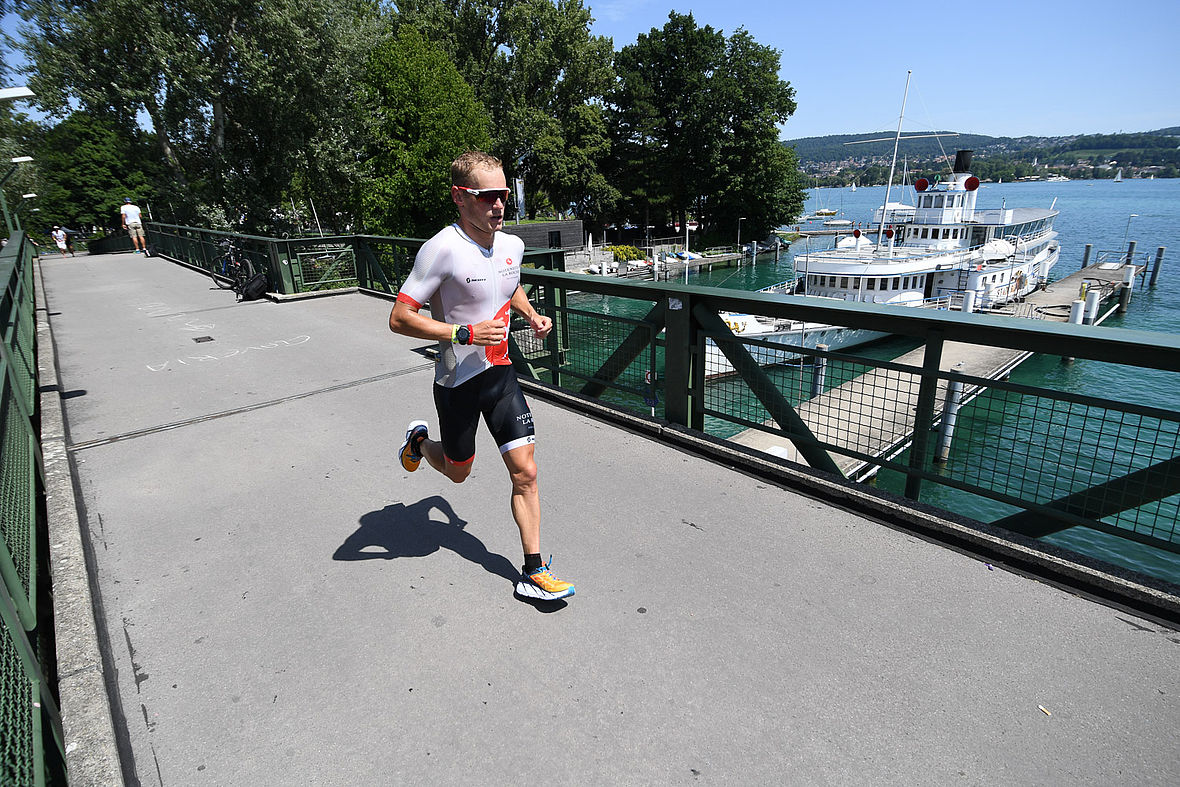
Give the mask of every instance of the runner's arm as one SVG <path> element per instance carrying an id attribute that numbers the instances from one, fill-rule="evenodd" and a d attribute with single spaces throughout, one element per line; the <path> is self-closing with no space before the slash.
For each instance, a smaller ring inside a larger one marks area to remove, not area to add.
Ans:
<path id="1" fill-rule="evenodd" d="M 544 338 L 552 328 L 552 319 L 537 312 L 529 300 L 523 288 L 518 285 L 510 303 L 512 310 L 529 322 L 537 338 Z"/>
<path id="2" fill-rule="evenodd" d="M 415 338 L 451 342 L 455 325 L 436 320 L 420 313 L 419 308 L 403 300 L 397 300 L 391 313 L 389 323 L 390 331 Z M 488 320 L 472 325 L 472 345 L 493 346 L 502 342 L 506 334 L 505 328 L 500 321 Z"/>

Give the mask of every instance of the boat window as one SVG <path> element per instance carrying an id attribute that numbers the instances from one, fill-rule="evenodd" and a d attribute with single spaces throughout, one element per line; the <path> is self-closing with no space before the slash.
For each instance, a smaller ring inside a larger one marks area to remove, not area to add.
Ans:
<path id="1" fill-rule="evenodd" d="M 924 238 L 928 238 L 928 232 L 929 232 L 928 228 L 923 228 L 921 237 Z"/>
<path id="2" fill-rule="evenodd" d="M 900 289 L 900 277 L 894 277 L 892 285 L 892 289 Z"/>
<path id="3" fill-rule="evenodd" d="M 942 231 L 942 238 L 947 240 L 950 236 L 950 232 L 949 228 L 944 228 Z"/>
<path id="4" fill-rule="evenodd" d="M 847 288 L 848 286 L 848 277 L 841 277 L 840 282 L 840 287 L 843 288 Z"/>
<path id="5" fill-rule="evenodd" d="M 928 195 L 923 198 L 923 206 L 928 208 L 932 206 L 933 202 L 933 195 Z"/>
<path id="6" fill-rule="evenodd" d="M 875 290 L 875 282 L 876 282 L 875 278 L 870 277 L 866 279 L 867 283 L 867 289 L 871 290 Z"/>
<path id="7" fill-rule="evenodd" d="M 943 207 L 943 195 L 935 195 L 933 207 L 938 208 Z"/>

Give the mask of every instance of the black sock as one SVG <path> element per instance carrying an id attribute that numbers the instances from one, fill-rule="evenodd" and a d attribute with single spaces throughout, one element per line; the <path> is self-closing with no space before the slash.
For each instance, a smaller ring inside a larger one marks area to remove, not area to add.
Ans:
<path id="1" fill-rule="evenodd" d="M 524 567 L 526 572 L 530 572 L 541 567 L 543 564 L 539 553 L 524 555 L 525 562 Z"/>

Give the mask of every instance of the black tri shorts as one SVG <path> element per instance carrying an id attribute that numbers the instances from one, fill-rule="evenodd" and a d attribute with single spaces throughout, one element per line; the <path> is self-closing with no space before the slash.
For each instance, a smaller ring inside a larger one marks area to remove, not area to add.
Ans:
<path id="1" fill-rule="evenodd" d="M 493 366 L 458 386 L 450 388 L 434 384 L 434 397 L 440 426 L 441 440 L 447 460 L 454 464 L 466 464 L 474 459 L 478 421 L 481 413 L 501 453 L 535 442 L 533 418 L 518 382 L 514 368 L 510 365 Z"/>

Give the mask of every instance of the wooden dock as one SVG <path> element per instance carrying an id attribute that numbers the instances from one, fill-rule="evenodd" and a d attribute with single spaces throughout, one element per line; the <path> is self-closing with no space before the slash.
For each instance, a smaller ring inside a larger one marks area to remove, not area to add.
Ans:
<path id="1" fill-rule="evenodd" d="M 820 442 L 839 444 L 879 458 L 891 458 L 908 447 L 913 437 L 914 417 L 920 385 L 920 375 L 879 368 L 832 389 L 796 407 L 799 414 Z M 1042 319 L 1067 323 L 1072 302 L 1080 297 L 1084 283 L 1088 290 L 1098 289 L 1101 306 L 1095 322 L 1100 323 L 1118 308 L 1108 302 L 1116 300 L 1124 275 L 1124 265 L 1097 264 L 1086 267 L 1027 296 L 1023 303 L 1014 304 L 988 313 L 1013 315 L 1013 319 Z M 1030 356 L 1028 352 L 956 342 L 945 343 L 939 369 L 987 379 L 1004 379 Z M 729 439 L 734 442 L 806 465 L 794 445 L 780 435 L 750 429 Z M 876 473 L 876 465 L 858 458 L 832 453 L 832 457 L 843 474 L 852 480 L 865 480 Z M 921 368 L 926 348 L 920 347 L 894 360 L 897 364 Z M 934 413 L 935 423 L 939 422 L 945 403 L 947 382 L 939 381 Z M 978 387 L 964 387 L 961 402 L 966 403 L 979 393 Z M 1132 265 L 1138 275 L 1143 267 Z"/>

